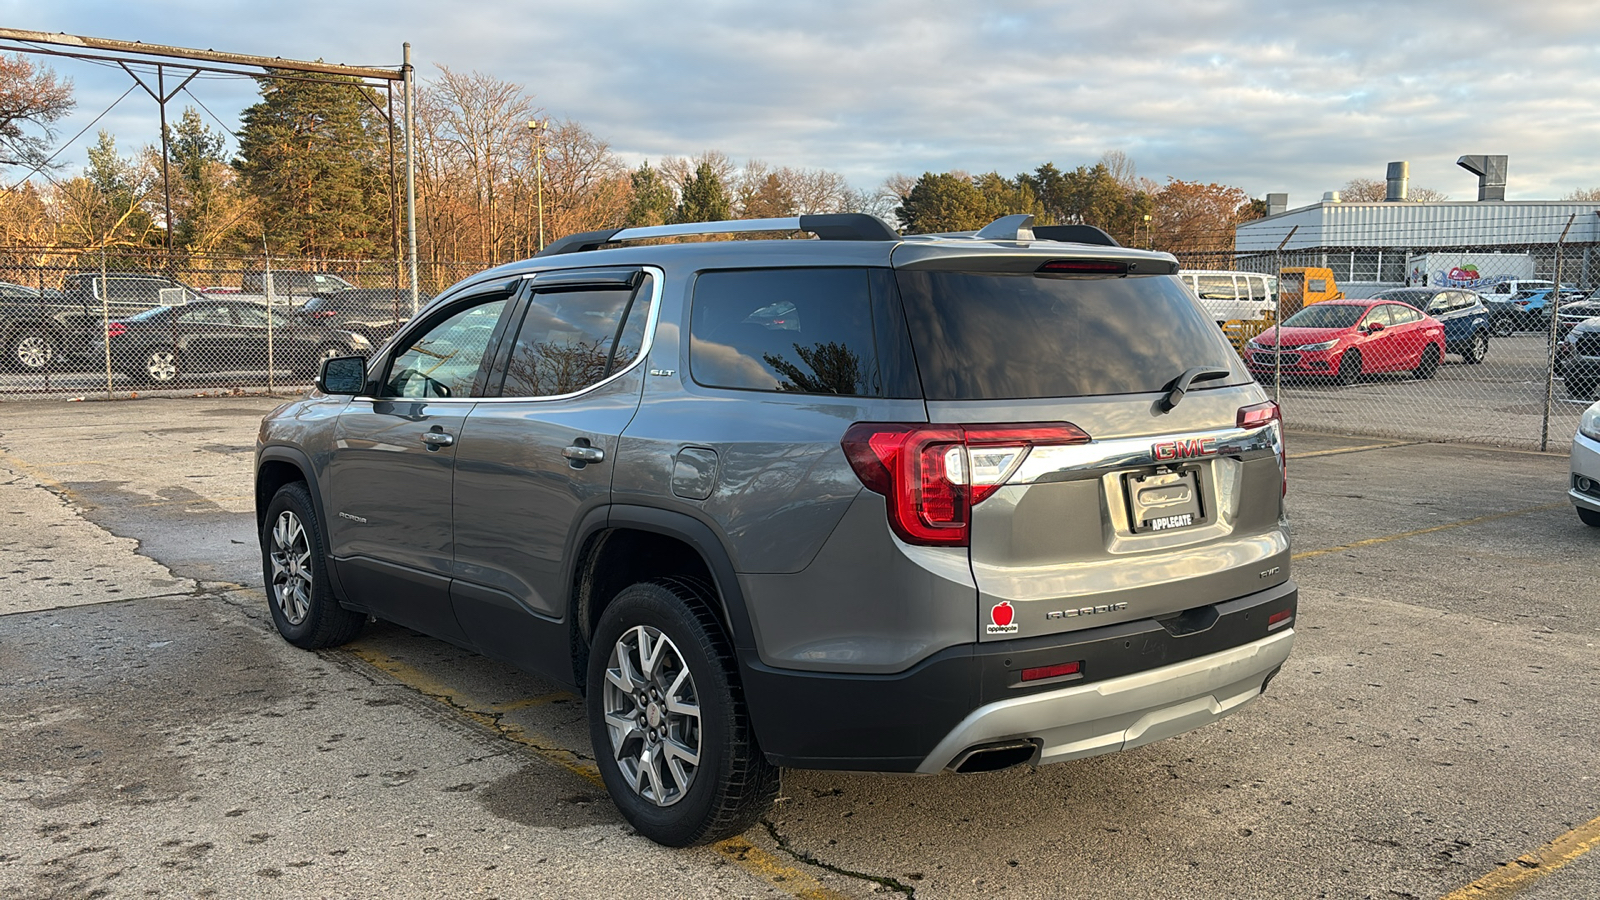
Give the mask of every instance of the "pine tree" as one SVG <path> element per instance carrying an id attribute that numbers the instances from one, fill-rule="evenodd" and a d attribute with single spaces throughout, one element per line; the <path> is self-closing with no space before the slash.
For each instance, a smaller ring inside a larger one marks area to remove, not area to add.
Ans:
<path id="1" fill-rule="evenodd" d="M 660 173 L 645 161 L 631 176 L 632 198 L 626 216 L 626 224 L 630 226 L 649 226 L 665 224 L 673 212 L 673 196 L 670 186 Z"/>
<path id="2" fill-rule="evenodd" d="M 673 221 L 678 223 L 727 220 L 731 217 L 731 202 L 728 190 L 721 179 L 708 163 L 702 162 L 696 168 L 694 173 L 683 185 L 682 196 L 673 216 Z"/>

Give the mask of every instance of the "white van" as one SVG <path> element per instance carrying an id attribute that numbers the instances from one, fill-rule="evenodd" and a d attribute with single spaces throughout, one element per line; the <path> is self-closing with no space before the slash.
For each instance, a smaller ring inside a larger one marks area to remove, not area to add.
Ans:
<path id="1" fill-rule="evenodd" d="M 1250 321 L 1262 318 L 1275 310 L 1278 282 L 1276 277 L 1257 273 L 1211 270 L 1180 270 L 1178 277 L 1199 300 L 1203 308 L 1219 324 L 1232 320 Z"/>

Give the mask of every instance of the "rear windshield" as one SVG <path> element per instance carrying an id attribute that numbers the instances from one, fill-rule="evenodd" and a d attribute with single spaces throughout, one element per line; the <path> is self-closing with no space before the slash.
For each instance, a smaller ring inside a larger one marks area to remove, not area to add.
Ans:
<path id="1" fill-rule="evenodd" d="M 1160 391 L 1189 367 L 1214 365 L 1236 372 L 1233 380 L 1208 382 L 1207 387 L 1248 381 L 1230 345 L 1177 279 L 1169 277 L 1074 278 L 1008 274 L 898 270 L 897 277 L 927 400 L 987 400 L 1110 395 Z"/>
<path id="2" fill-rule="evenodd" d="M 1410 290 L 1382 291 L 1373 295 L 1373 299 L 1382 299 L 1406 303 L 1420 310 L 1426 309 L 1438 292 Z"/>
<path id="3" fill-rule="evenodd" d="M 1284 327 L 1331 328 L 1347 328 L 1353 326 L 1366 311 L 1368 307 L 1342 304 L 1316 304 L 1307 307 L 1284 321 Z"/>

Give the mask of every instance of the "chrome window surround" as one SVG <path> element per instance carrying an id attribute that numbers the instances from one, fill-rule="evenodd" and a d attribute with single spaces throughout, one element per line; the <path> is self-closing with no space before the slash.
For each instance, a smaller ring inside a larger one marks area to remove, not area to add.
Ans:
<path id="1" fill-rule="evenodd" d="M 1131 468 L 1188 463 L 1198 459 L 1156 460 L 1154 444 L 1167 442 L 1214 441 L 1215 453 L 1200 458 L 1222 457 L 1252 459 L 1277 454 L 1281 445 L 1277 422 L 1254 429 L 1231 428 L 1208 431 L 1095 441 L 1085 444 L 1033 447 L 1024 460 L 1003 483 L 1009 485 L 1065 481 L 1098 475 L 1107 468 Z"/>
<path id="2" fill-rule="evenodd" d="M 524 403 L 558 401 L 582 396 L 616 380 L 643 364 L 652 350 L 654 336 L 659 319 L 664 283 L 664 270 L 653 266 L 641 266 L 642 270 L 651 277 L 651 310 L 646 321 L 644 337 L 639 354 L 626 366 L 603 379 L 578 391 L 565 394 L 534 397 L 519 396 L 515 397 L 412 398 L 360 396 L 354 397 L 353 401 L 372 402 L 387 401 L 451 405 L 516 402 Z M 539 273 L 530 273 L 521 277 L 526 281 L 536 278 Z M 513 341 L 516 335 L 508 335 Z"/>

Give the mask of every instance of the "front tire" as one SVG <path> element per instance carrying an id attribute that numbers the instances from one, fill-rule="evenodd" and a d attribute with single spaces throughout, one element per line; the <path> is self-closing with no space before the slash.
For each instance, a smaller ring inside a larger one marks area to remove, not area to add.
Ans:
<path id="1" fill-rule="evenodd" d="M 364 624 L 367 616 L 344 609 L 332 594 L 323 547 L 323 537 L 310 494 L 303 482 L 292 482 L 279 489 L 268 506 L 260 534 L 264 579 L 271 615 L 280 634 L 292 645 L 308 650 L 340 645 L 354 638 Z"/>
<path id="2" fill-rule="evenodd" d="M 1362 360 L 1359 351 L 1351 349 L 1345 352 L 1340 360 L 1336 376 L 1337 383 L 1342 386 L 1348 386 L 1358 380 L 1362 373 Z"/>
<path id="3" fill-rule="evenodd" d="M 695 581 L 665 579 L 635 584 L 621 591 L 605 609 L 596 629 L 589 659 L 586 700 L 592 743 L 603 780 L 621 814 L 638 832 L 660 844 L 679 847 L 711 843 L 743 832 L 755 824 L 777 798 L 780 771 L 765 760 L 752 731 L 731 649 L 708 605 L 710 591 Z"/>
<path id="4" fill-rule="evenodd" d="M 1475 332 L 1467 349 L 1463 354 L 1465 361 L 1470 364 L 1481 364 L 1486 357 L 1489 345 L 1489 335 L 1482 330 Z"/>

